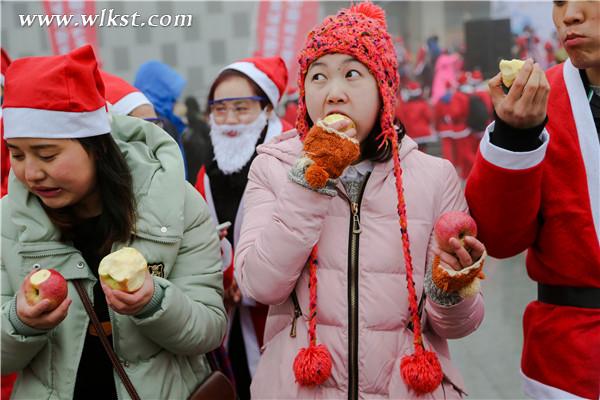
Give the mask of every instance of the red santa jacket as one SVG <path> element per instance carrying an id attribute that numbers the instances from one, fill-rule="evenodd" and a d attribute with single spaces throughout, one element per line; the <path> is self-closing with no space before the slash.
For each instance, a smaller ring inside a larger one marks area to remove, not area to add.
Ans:
<path id="1" fill-rule="evenodd" d="M 526 153 L 514 153 L 495 147 L 489 143 L 489 132 L 484 136 L 476 162 L 466 187 L 466 196 L 472 215 L 478 223 L 480 240 L 485 244 L 490 255 L 501 258 L 512 256 L 528 249 L 526 264 L 529 276 L 537 282 L 549 285 L 600 288 L 600 247 L 599 242 L 600 194 L 600 152 L 595 125 L 578 70 L 568 61 L 547 71 L 551 88 L 548 112 L 549 121 L 546 127 L 549 137 L 540 149 Z M 600 397 L 600 309 L 560 306 L 534 301 L 528 305 L 523 318 L 524 330 L 524 345 L 521 364 L 527 394 L 540 398 L 564 398 L 567 394 L 596 399 Z"/>
<path id="2" fill-rule="evenodd" d="M 405 127 L 409 136 L 414 139 L 417 143 L 422 143 L 435 141 L 436 137 L 431 133 L 431 126 L 433 117 L 431 108 L 427 101 L 421 98 L 416 99 L 412 99 L 402 103 L 398 110 L 397 115 Z"/>
<path id="3" fill-rule="evenodd" d="M 491 123 L 493 119 L 493 111 L 494 113 L 492 98 L 491 100 L 491 96 L 486 84 L 486 86 L 482 86 L 476 87 L 474 94 L 478 96 L 483 102 L 485 105 L 487 110 L 490 117 L 489 122 Z"/>
<path id="4" fill-rule="evenodd" d="M 450 113 L 452 120 L 452 138 L 461 138 L 470 135 L 470 130 L 467 126 L 467 120 L 469 113 L 469 94 L 459 90 L 452 96 L 450 104 Z"/>
<path id="5" fill-rule="evenodd" d="M 434 119 L 434 125 L 437 132 L 441 137 L 446 137 L 451 136 L 453 129 L 451 109 L 451 102 L 445 102 L 441 100 L 435 104 L 433 109 Z"/>

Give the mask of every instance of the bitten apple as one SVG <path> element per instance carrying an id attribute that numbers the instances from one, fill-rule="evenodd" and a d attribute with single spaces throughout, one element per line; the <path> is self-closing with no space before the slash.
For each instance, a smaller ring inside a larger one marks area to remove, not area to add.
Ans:
<path id="1" fill-rule="evenodd" d="M 508 88 L 510 88 L 516 77 L 521 69 L 525 63 L 524 61 L 518 59 L 506 60 L 500 60 L 499 66 L 502 76 L 502 81 L 504 85 Z"/>
<path id="2" fill-rule="evenodd" d="M 323 117 L 322 122 L 326 124 L 328 129 L 333 129 L 329 126 L 339 121 L 344 120 L 348 120 L 348 125 L 341 131 L 344 132 L 351 128 L 356 128 L 354 121 L 348 117 L 342 114 L 336 113 L 335 113 L 327 115 L 324 119 Z"/>
<path id="3" fill-rule="evenodd" d="M 101 260 L 98 271 L 101 280 L 111 288 L 131 293 L 136 291 L 143 285 L 147 269 L 147 262 L 142 254 L 134 248 L 125 247 L 106 256 Z"/>
<path id="4" fill-rule="evenodd" d="M 29 305 L 33 306 L 47 299 L 50 303 L 49 311 L 59 306 L 67 296 L 68 292 L 67 280 L 57 271 L 53 269 L 40 269 L 24 281 L 24 295 Z"/>
<path id="5" fill-rule="evenodd" d="M 443 214 L 439 217 L 434 227 L 434 234 L 437 242 L 441 250 L 449 253 L 453 253 L 454 249 L 450 242 L 450 238 L 457 238 L 464 246 L 464 236 L 471 236 L 475 237 L 477 234 L 477 227 L 475 222 L 471 216 L 467 213 L 459 211 L 451 211 Z"/>

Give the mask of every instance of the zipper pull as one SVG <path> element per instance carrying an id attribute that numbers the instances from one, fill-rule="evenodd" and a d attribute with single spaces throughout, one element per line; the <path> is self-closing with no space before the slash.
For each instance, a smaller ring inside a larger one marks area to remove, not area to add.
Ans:
<path id="1" fill-rule="evenodd" d="M 353 202 L 351 205 L 352 212 L 353 216 L 353 234 L 360 234 L 361 232 L 360 220 L 358 212 L 359 212 L 359 208 L 358 203 Z"/>
<path id="2" fill-rule="evenodd" d="M 297 320 L 302 314 L 300 310 L 296 309 L 294 311 L 294 315 L 292 320 L 292 324 L 290 333 L 290 337 L 295 338 L 296 336 L 296 324 Z"/>

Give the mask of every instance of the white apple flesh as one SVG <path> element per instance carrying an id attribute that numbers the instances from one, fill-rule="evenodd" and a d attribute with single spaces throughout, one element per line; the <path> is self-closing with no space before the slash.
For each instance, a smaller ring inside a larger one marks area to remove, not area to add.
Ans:
<path id="1" fill-rule="evenodd" d="M 33 306 L 44 300 L 48 300 L 50 304 L 48 311 L 54 309 L 60 305 L 68 295 L 68 287 L 65 278 L 57 271 L 53 269 L 41 269 L 32 275 L 25 281 L 24 294 L 29 305 Z"/>
<path id="2" fill-rule="evenodd" d="M 144 257 L 138 250 L 129 247 L 125 247 L 104 257 L 100 263 L 98 271 L 100 278 L 105 284 L 114 289 L 132 293 L 136 291 L 143 285 L 147 272 L 147 263 Z"/>

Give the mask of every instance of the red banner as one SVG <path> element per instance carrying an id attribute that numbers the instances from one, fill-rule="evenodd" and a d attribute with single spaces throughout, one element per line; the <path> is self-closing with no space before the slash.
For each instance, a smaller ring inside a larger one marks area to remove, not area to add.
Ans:
<path id="1" fill-rule="evenodd" d="M 86 44 L 92 45 L 98 58 L 96 28 L 92 24 L 83 24 L 82 15 L 95 15 L 95 0 L 44 0 L 43 4 L 46 15 L 50 18 L 56 16 L 72 16 L 67 23 L 58 23 L 59 20 L 55 17 L 54 18 L 48 28 L 52 48 L 55 55 L 68 53 L 74 49 Z"/>
<path id="2" fill-rule="evenodd" d="M 320 5 L 318 1 L 268 1 L 262 0 L 259 5 L 257 24 L 257 39 L 255 56 L 271 57 L 278 55 L 284 60 L 288 68 L 288 88 L 296 88 L 298 70 L 298 66 L 296 57 L 299 50 L 303 47 L 307 34 L 318 22 Z"/>

